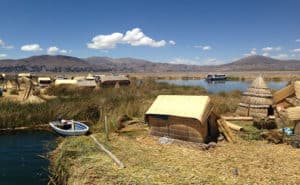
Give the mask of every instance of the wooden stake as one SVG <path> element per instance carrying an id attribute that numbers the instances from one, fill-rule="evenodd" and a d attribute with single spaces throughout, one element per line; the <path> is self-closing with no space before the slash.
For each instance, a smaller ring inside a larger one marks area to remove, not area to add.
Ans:
<path id="1" fill-rule="evenodd" d="M 230 129 L 238 131 L 242 131 L 243 129 L 244 128 L 240 126 L 232 123 L 228 121 L 225 121 L 225 122 Z"/>
<path id="2" fill-rule="evenodd" d="M 90 136 L 101 150 L 105 152 L 108 156 L 112 158 L 114 162 L 118 164 L 121 169 L 125 168 L 125 165 L 112 153 L 103 146 L 93 135 L 90 135 Z"/>
<path id="3" fill-rule="evenodd" d="M 109 133 L 107 120 L 107 116 L 105 114 L 105 123 L 104 121 L 105 125 L 105 129 L 106 139 L 108 142 L 109 138 Z"/>

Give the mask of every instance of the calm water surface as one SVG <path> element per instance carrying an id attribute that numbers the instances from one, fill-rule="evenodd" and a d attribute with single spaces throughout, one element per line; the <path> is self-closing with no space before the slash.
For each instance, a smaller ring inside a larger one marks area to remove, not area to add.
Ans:
<path id="1" fill-rule="evenodd" d="M 13 185 L 17 184 L 28 185 L 42 185 L 47 184 L 48 180 L 48 169 L 49 161 L 39 156 L 45 154 L 55 147 L 55 135 L 50 132 L 44 131 L 17 131 L 19 132 L 0 133 L 0 185 Z"/>
<path id="2" fill-rule="evenodd" d="M 171 84 L 186 86 L 200 86 L 206 89 L 208 92 L 213 93 L 223 92 L 227 92 L 235 90 L 246 91 L 248 87 L 251 83 L 251 81 L 216 81 L 208 83 L 206 80 L 202 79 L 200 80 L 158 80 L 158 82 L 165 82 Z M 282 81 L 278 82 L 267 82 L 267 84 L 269 88 L 277 90 L 283 88 L 289 82 L 285 81 Z"/>

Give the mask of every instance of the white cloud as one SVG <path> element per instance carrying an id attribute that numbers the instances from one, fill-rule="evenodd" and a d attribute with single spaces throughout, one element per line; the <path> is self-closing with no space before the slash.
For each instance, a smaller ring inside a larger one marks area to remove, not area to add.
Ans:
<path id="1" fill-rule="evenodd" d="M 300 38 L 295 40 L 296 42 L 300 42 Z"/>
<path id="2" fill-rule="evenodd" d="M 140 28 L 135 28 L 131 30 L 129 30 L 127 31 L 122 40 L 123 41 L 133 46 L 143 46 L 158 47 L 162 47 L 166 45 L 166 41 L 164 40 L 156 41 L 149 37 L 144 34 Z"/>
<path id="3" fill-rule="evenodd" d="M 64 54 L 68 53 L 68 51 L 64 49 L 61 49 L 55 46 L 52 46 L 48 48 L 47 51 L 48 54 L 55 54 L 59 53 Z M 71 51 L 72 50 L 69 50 L 69 54 Z"/>
<path id="4" fill-rule="evenodd" d="M 287 59 L 290 57 L 286 54 L 277 54 L 279 55 L 272 56 L 272 58 L 281 59 Z"/>
<path id="5" fill-rule="evenodd" d="M 59 50 L 60 49 L 55 46 L 51 46 L 53 47 L 49 47 L 47 50 L 47 53 L 50 54 L 54 54 L 58 52 Z"/>
<path id="6" fill-rule="evenodd" d="M 0 58 L 3 58 L 7 56 L 7 54 L 0 54 Z"/>
<path id="7" fill-rule="evenodd" d="M 247 56 L 256 55 L 257 54 L 256 49 L 257 48 L 252 48 L 250 52 L 251 53 L 247 53 L 243 55 L 245 56 Z"/>
<path id="8" fill-rule="evenodd" d="M 195 48 L 199 48 L 205 51 L 211 50 L 212 48 L 213 47 L 206 45 L 207 46 L 197 45 L 193 47 Z"/>
<path id="9" fill-rule="evenodd" d="M 61 52 L 60 53 L 64 54 L 68 53 L 68 51 L 63 49 L 59 51 Z"/>
<path id="10" fill-rule="evenodd" d="M 268 57 L 270 56 L 270 54 L 266 52 L 262 54 L 263 56 Z"/>
<path id="11" fill-rule="evenodd" d="M 281 47 L 266 47 L 262 48 L 262 51 L 266 52 L 275 51 L 280 51 L 281 49 Z"/>
<path id="12" fill-rule="evenodd" d="M 7 45 L 4 41 L 0 39 L 0 48 L 9 49 L 13 49 L 14 47 L 15 46 L 9 45 Z"/>
<path id="13" fill-rule="evenodd" d="M 95 36 L 92 40 L 92 42 L 87 44 L 88 48 L 95 49 L 110 49 L 115 48 L 116 44 L 121 42 L 123 37 L 123 34 L 121 33 L 116 33 L 118 32 L 108 35 L 101 35 Z"/>
<path id="14" fill-rule="evenodd" d="M 300 48 L 295 48 L 297 49 L 294 49 L 290 52 L 300 53 Z"/>
<path id="15" fill-rule="evenodd" d="M 32 52 L 38 51 L 42 51 L 43 50 L 40 46 L 39 44 L 31 44 L 29 45 L 23 45 L 21 48 L 22 51 L 34 51 Z"/>
<path id="16" fill-rule="evenodd" d="M 172 40 L 170 40 L 169 43 L 171 45 L 176 45 L 176 42 Z"/>
<path id="17" fill-rule="evenodd" d="M 143 46 L 158 47 L 162 47 L 166 45 L 167 43 L 165 40 L 156 41 L 149 37 L 144 34 L 140 28 L 135 28 L 131 30 L 129 30 L 124 34 L 117 32 L 107 35 L 98 35 L 94 37 L 90 43 L 87 43 L 87 47 L 93 49 L 110 49 L 115 48 L 117 44 L 128 44 L 132 46 Z M 168 43 L 170 43 L 170 44 L 175 43 L 174 41 Z"/>

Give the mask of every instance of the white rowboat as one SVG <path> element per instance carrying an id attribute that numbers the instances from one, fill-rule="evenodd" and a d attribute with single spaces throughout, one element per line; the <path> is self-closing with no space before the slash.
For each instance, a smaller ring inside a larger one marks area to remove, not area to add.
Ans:
<path id="1" fill-rule="evenodd" d="M 49 124 L 54 131 L 61 135 L 66 136 L 75 136 L 84 135 L 89 131 L 89 127 L 86 125 L 80 122 L 76 121 L 67 120 L 67 122 L 66 123 L 62 123 L 59 121 L 53 121 L 49 123 Z"/>

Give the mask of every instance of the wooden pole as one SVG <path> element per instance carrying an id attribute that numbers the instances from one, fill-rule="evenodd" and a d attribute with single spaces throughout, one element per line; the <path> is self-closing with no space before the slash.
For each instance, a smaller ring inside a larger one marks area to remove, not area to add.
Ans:
<path id="1" fill-rule="evenodd" d="M 227 121 L 253 121 L 253 117 L 247 116 L 221 116 L 221 118 Z"/>
<path id="2" fill-rule="evenodd" d="M 240 126 L 232 123 L 228 121 L 225 120 L 225 122 L 230 129 L 238 131 L 242 131 L 243 129 L 244 128 Z"/>
<path id="3" fill-rule="evenodd" d="M 121 169 L 125 168 L 125 165 L 112 153 L 103 146 L 93 135 L 90 135 L 90 136 L 101 150 L 105 152 L 108 156 L 112 158 L 114 162 L 118 164 Z"/>
<path id="4" fill-rule="evenodd" d="M 108 128 L 107 117 L 105 114 L 105 119 L 104 124 L 105 122 L 105 129 L 106 139 L 108 142 L 109 138 L 109 133 L 107 132 L 109 132 Z"/>

